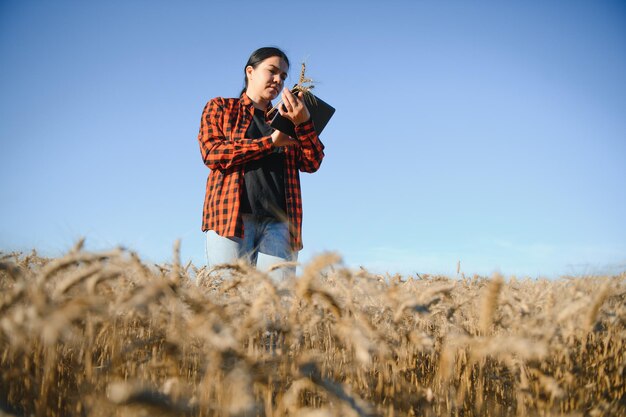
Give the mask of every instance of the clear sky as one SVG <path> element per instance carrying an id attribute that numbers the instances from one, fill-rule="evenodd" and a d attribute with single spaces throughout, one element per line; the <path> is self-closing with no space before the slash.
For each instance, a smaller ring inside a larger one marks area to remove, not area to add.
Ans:
<path id="1" fill-rule="evenodd" d="M 170 261 L 174 239 L 182 239 L 182 258 L 204 263 L 204 236 L 199 229 L 207 170 L 200 157 L 197 135 L 202 107 L 212 96 L 237 96 L 242 86 L 245 61 L 255 48 L 273 45 L 284 49 L 293 64 L 288 85 L 296 81 L 301 61 L 306 60 L 308 75 L 318 81 L 315 93 L 338 110 L 321 137 L 327 155 L 318 173 L 302 175 L 304 206 L 304 246 L 299 259 L 305 263 L 315 254 L 330 250 L 339 252 L 349 267 L 363 266 L 377 272 L 456 274 L 457 260 L 466 274 L 499 272 L 530 277 L 625 271 L 626 263 L 626 2 L 610 1 L 319 1 L 306 3 L 229 1 L 33 1 L 1 0 L 0 11 L 0 249 L 29 251 L 32 247 L 54 257 L 69 249 L 79 237 L 86 236 L 88 249 L 103 249 L 122 244 L 154 262 Z"/>

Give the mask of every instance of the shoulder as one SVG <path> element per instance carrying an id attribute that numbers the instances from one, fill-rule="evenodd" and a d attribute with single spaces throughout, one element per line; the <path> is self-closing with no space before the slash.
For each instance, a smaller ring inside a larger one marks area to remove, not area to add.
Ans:
<path id="1" fill-rule="evenodd" d="M 224 113 L 229 114 L 236 113 L 239 107 L 240 99 L 238 98 L 234 98 L 214 97 L 207 102 L 204 109 L 204 113 L 216 117 Z"/>
<path id="2" fill-rule="evenodd" d="M 220 107 L 227 108 L 231 108 L 236 106 L 240 104 L 241 99 L 239 98 L 229 98 L 219 97 L 220 96 L 210 99 L 207 105 L 216 105 Z"/>

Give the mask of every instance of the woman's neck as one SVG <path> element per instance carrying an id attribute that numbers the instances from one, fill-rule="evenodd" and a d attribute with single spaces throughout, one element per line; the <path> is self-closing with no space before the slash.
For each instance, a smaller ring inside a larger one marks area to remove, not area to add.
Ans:
<path id="1" fill-rule="evenodd" d="M 250 99 L 253 103 L 254 107 L 261 110 L 266 110 L 268 106 L 269 102 L 257 96 L 256 96 L 247 90 L 246 89 L 246 94 Z"/>

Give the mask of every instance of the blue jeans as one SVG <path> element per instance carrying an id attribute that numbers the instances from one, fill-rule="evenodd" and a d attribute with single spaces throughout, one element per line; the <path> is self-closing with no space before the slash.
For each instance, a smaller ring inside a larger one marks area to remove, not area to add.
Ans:
<path id="1" fill-rule="evenodd" d="M 230 237 L 222 237 L 212 230 L 206 231 L 206 248 L 207 264 L 209 268 L 222 264 L 232 263 L 241 258 L 246 260 L 261 271 L 267 272 L 272 265 L 283 262 L 297 260 L 297 252 L 291 251 L 288 224 L 271 218 L 244 214 L 242 217 L 244 225 L 244 238 Z M 291 275 L 295 275 L 295 266 L 276 269 L 269 273 L 272 279 L 279 281 L 284 279 Z"/>

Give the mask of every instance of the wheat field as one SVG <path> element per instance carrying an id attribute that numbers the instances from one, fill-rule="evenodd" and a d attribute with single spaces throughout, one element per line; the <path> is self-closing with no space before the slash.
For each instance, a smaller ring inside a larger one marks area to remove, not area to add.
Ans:
<path id="1" fill-rule="evenodd" d="M 47 259 L 36 254 L 0 253 L 0 416 L 312 416 L 585 416 L 626 415 L 626 275 L 535 280 L 504 277 L 383 276 L 343 267 L 337 254 L 326 254 L 311 261 L 296 279 L 276 284 L 267 275 L 240 263 L 211 270 L 181 264 L 176 244 L 171 264 L 147 265 L 133 252 L 121 249 L 98 253 L 83 251 L 81 243 L 62 257 Z"/>

